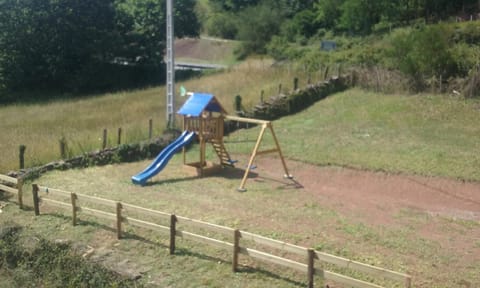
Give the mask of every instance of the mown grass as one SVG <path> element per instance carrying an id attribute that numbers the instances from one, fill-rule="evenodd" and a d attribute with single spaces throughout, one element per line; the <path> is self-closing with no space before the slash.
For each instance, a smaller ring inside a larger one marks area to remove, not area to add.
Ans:
<path id="1" fill-rule="evenodd" d="M 263 179 L 249 180 L 248 185 L 254 185 L 254 193 L 236 193 L 241 175 L 222 175 L 200 179 L 185 176 L 180 157 L 175 157 L 167 169 L 154 179 L 154 186 L 138 187 L 130 185 L 130 177 L 146 166 L 148 161 L 135 163 L 50 173 L 37 181 L 43 185 L 103 197 L 219 224 L 243 229 L 277 239 L 321 250 L 387 268 L 413 274 L 415 287 L 456 287 L 465 283 L 479 283 L 479 266 L 467 255 L 477 255 L 480 243 L 473 241 L 465 246 L 444 248 L 435 237 L 422 237 L 416 232 L 431 222 L 442 228 L 441 232 L 453 241 L 479 229 L 478 222 L 453 220 L 405 211 L 396 215 L 395 225 L 386 227 L 369 225 L 350 215 L 343 215 L 302 190 L 282 189 L 281 184 Z M 438 95 L 384 95 L 354 89 L 328 97 L 302 112 L 273 122 L 285 156 L 289 158 L 320 165 L 335 165 L 383 171 L 450 177 L 478 181 L 480 127 L 476 124 L 480 100 L 466 100 Z M 144 235 L 116 242 L 114 232 L 104 229 L 112 224 L 96 225 L 97 219 L 87 218 L 77 227 L 71 227 L 69 218 L 54 214 L 34 218 L 31 211 L 21 212 L 9 204 L 0 223 L 13 218 L 24 225 L 32 236 L 37 233 L 49 239 L 65 238 L 110 249 L 116 263 L 126 259 L 139 264 L 146 270 L 142 281 L 151 286 L 208 287 L 302 287 L 306 281 L 301 275 L 243 259 L 249 267 L 261 267 L 260 271 L 247 268 L 236 274 L 230 272 L 230 254 L 186 241 L 179 245 L 179 256 L 168 257 L 166 237 L 127 227 L 127 233 Z M 154 117 L 156 133 L 161 133 L 164 116 L 164 92 L 162 87 L 129 93 L 120 93 L 82 100 L 0 108 L 1 149 L 2 153 L 1 171 L 16 169 L 18 144 L 27 144 L 27 165 L 58 159 L 58 139 L 65 136 L 73 154 L 89 151 L 100 146 L 101 130 L 105 127 L 112 131 L 121 126 L 127 135 L 128 141 L 146 138 L 148 118 Z M 183 82 L 190 91 L 213 92 L 228 111 L 233 111 L 233 97 L 240 93 L 249 107 L 258 101 L 262 89 L 269 95 L 275 93 L 280 82 L 287 86 L 296 73 L 286 68 L 272 69 L 268 61 L 258 60 L 206 77 Z M 226 138 L 228 151 L 235 154 L 249 154 L 258 135 L 258 127 L 236 132 Z M 264 146 L 272 145 L 271 138 L 265 137 Z M 379 281 L 390 288 L 394 284 Z M 26 198 L 31 197 L 26 187 Z"/>
<path id="2" fill-rule="evenodd" d="M 248 183 L 249 193 L 236 192 L 242 174 L 228 169 L 212 177 L 195 178 L 183 169 L 181 155 L 176 155 L 162 173 L 154 177 L 151 184 L 144 187 L 133 186 L 129 177 L 148 165 L 149 161 L 65 171 L 55 171 L 41 177 L 36 182 L 45 186 L 102 197 L 248 231 L 283 241 L 331 253 L 373 265 L 411 274 L 414 280 L 413 287 L 458 287 L 459 283 L 478 283 L 480 271 L 474 260 L 480 249 L 470 235 L 477 235 L 480 227 L 478 222 L 441 217 L 414 210 L 391 211 L 392 223 L 388 225 L 373 225 L 354 214 L 344 214 L 325 204 L 319 196 L 303 189 L 293 189 L 282 177 L 267 176 L 260 166 Z M 306 283 L 305 275 L 252 260 L 242 256 L 240 273 L 231 273 L 231 253 L 204 245 L 179 239 L 177 243 L 178 253 L 174 256 L 168 256 L 168 235 L 125 225 L 125 238 L 119 241 L 115 239 L 114 223 L 79 214 L 80 225 L 71 227 L 70 211 L 62 213 L 57 209 L 42 205 L 42 217 L 32 217 L 34 211 L 20 211 L 12 204 L 3 209 L 6 216 L 0 219 L 0 224 L 11 219 L 23 224 L 28 237 L 39 235 L 48 239 L 68 239 L 93 247 L 103 263 L 114 270 L 118 267 L 113 264 L 127 261 L 142 273 L 141 283 L 155 287 L 304 287 Z M 325 265 L 328 269 L 369 281 L 372 277 L 356 272 Z M 375 283 L 388 287 L 404 287 L 400 284 L 376 278 Z M 435 235 L 419 233 L 423 228 L 437 226 Z M 31 206 L 31 189 L 25 188 L 25 202 Z M 188 154 L 195 158 L 198 152 L 195 147 Z M 449 243 L 463 243 L 460 248 Z M 321 286 L 321 279 L 316 278 L 316 285 Z M 246 157 L 240 156 L 242 164 Z"/>
<path id="3" fill-rule="evenodd" d="M 480 148 L 480 127 L 477 122 L 480 111 L 480 100 L 467 100 L 441 95 L 385 95 L 353 89 L 332 96 L 314 105 L 302 113 L 282 118 L 274 124 L 282 128 L 277 132 L 288 137 L 282 137 L 282 149 L 289 158 L 320 165 L 333 165 L 398 173 L 416 174 L 447 177 L 469 180 L 480 181 L 480 156 L 478 152 Z M 234 148 L 245 153 L 252 149 L 248 144 L 236 143 Z M 259 131 L 247 130 L 241 137 L 255 138 Z M 266 145 L 272 145 L 272 138 L 266 138 Z"/>

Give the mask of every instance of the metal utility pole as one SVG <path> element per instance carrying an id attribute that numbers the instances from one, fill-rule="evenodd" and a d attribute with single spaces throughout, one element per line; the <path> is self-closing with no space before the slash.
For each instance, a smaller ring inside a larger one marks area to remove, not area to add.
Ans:
<path id="1" fill-rule="evenodd" d="M 166 0 L 167 6 L 166 12 L 167 18 L 166 17 L 167 23 L 167 43 L 166 47 L 167 57 L 167 92 L 166 111 L 167 129 L 175 129 L 175 116 L 174 112 L 175 108 L 174 105 L 175 101 L 174 97 L 175 89 L 175 75 L 174 52 L 174 48 L 173 44 L 174 38 L 173 8 L 173 0 Z"/>

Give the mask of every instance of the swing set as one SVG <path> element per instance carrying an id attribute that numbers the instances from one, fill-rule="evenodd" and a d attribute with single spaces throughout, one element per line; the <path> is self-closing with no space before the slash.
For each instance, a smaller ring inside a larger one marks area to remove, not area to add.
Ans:
<path id="1" fill-rule="evenodd" d="M 200 158 L 198 162 L 187 163 L 186 158 L 186 149 L 183 147 L 183 161 L 185 166 L 194 168 L 200 177 L 217 170 L 218 167 L 234 167 L 235 161 L 232 160 L 224 144 L 224 120 L 241 122 L 260 125 L 261 129 L 240 185 L 237 190 L 241 192 L 246 191 L 245 185 L 256 156 L 272 153 L 278 153 L 285 173 L 284 177 L 290 179 L 294 178 L 289 173 L 277 138 L 274 131 L 271 121 L 232 116 L 229 116 L 218 101 L 212 94 L 198 93 L 191 93 L 191 95 L 177 113 L 183 116 L 183 131 L 195 132 L 198 137 L 200 146 Z M 206 147 L 210 142 L 220 161 L 220 164 L 215 165 L 206 161 Z M 275 144 L 274 148 L 263 150 L 259 150 L 263 137 L 267 131 L 270 131 Z"/>

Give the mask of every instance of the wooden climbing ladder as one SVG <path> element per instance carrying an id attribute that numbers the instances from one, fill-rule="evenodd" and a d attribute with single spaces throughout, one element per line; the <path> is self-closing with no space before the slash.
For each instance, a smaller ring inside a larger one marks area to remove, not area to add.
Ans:
<path id="1" fill-rule="evenodd" d="M 223 139 L 213 139 L 209 142 L 212 144 L 213 148 L 215 151 L 220 160 L 221 165 L 225 167 L 228 166 L 228 167 L 232 167 L 234 166 L 230 156 L 223 142 Z"/>

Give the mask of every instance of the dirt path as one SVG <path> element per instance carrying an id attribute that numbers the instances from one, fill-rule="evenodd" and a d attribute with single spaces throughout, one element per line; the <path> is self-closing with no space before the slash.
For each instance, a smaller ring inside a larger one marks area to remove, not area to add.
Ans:
<path id="1" fill-rule="evenodd" d="M 321 167 L 293 161 L 288 161 L 289 170 L 299 184 L 308 192 L 316 195 L 325 203 L 333 206 L 344 213 L 358 215 L 363 215 L 364 220 L 374 224 L 391 224 L 393 215 L 403 209 L 413 209 L 432 215 L 444 216 L 449 218 L 480 221 L 480 183 L 469 183 L 441 178 L 388 174 L 380 172 L 372 172 L 333 167 Z M 261 158 L 256 160 L 263 171 L 259 172 L 273 178 L 278 178 L 278 173 L 283 173 L 279 160 L 271 158 Z"/>

